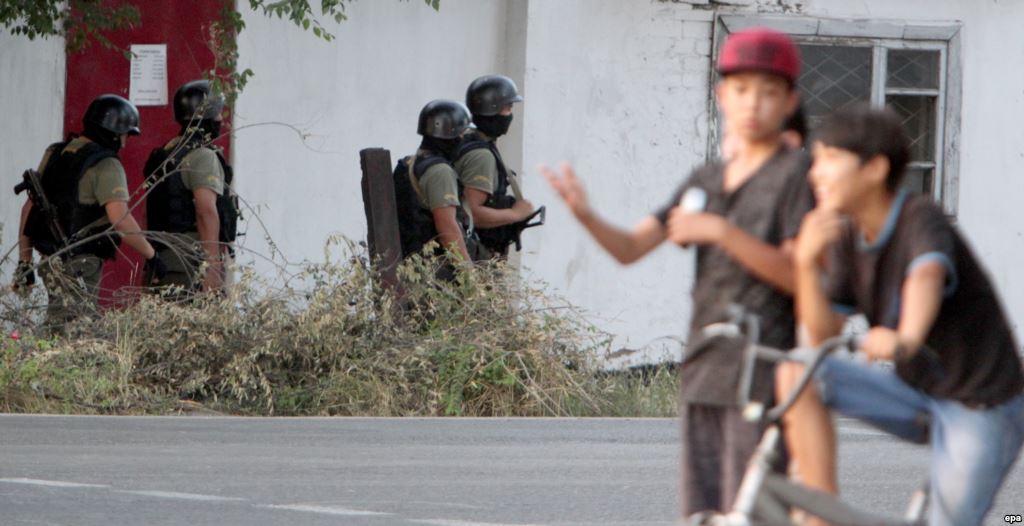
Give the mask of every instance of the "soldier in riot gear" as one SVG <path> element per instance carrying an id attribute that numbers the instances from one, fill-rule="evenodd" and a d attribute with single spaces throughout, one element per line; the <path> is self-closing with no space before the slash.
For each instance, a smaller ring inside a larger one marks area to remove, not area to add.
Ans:
<path id="1" fill-rule="evenodd" d="M 145 175 L 150 190 L 147 199 L 147 227 L 150 231 L 163 233 L 157 249 L 171 270 L 161 282 L 163 286 L 178 287 L 187 293 L 198 289 L 219 290 L 223 286 L 225 258 L 230 255 L 230 243 L 234 241 L 238 214 L 237 201 L 230 187 L 233 172 L 220 149 L 211 144 L 220 136 L 224 98 L 214 92 L 208 80 L 194 80 L 183 85 L 176 91 L 173 103 L 175 119 L 181 127 L 180 134 L 152 152 L 146 164 Z M 205 263 L 205 273 L 200 272 Z"/>
<path id="2" fill-rule="evenodd" d="M 476 79 L 469 86 L 466 95 L 466 103 L 471 113 L 475 127 L 464 134 L 456 155 L 455 166 L 465 190 L 465 201 L 475 224 L 481 245 L 477 259 L 488 259 L 507 255 L 509 244 L 518 243 L 518 234 L 534 212 L 532 204 L 523 198 L 516 175 L 505 166 L 495 141 L 507 132 L 513 119 L 513 104 L 523 101 L 513 80 L 501 75 L 488 75 Z"/>
<path id="3" fill-rule="evenodd" d="M 90 104 L 83 117 L 83 133 L 67 141 L 53 144 L 46 151 L 37 171 L 26 172 L 26 182 L 15 191 L 27 186 L 30 195 L 22 209 L 19 244 L 19 264 L 15 284 L 16 288 L 28 288 L 34 283 L 33 249 L 45 256 L 38 267 L 49 296 L 47 316 L 49 326 L 58 325 L 78 315 L 84 307 L 95 307 L 97 300 L 103 262 L 114 257 L 122 240 L 142 255 L 155 280 L 166 274 L 166 266 L 142 233 L 128 206 L 129 196 L 126 174 L 117 155 L 130 135 L 139 135 L 139 113 L 132 103 L 118 95 L 101 95 Z"/>
<path id="4" fill-rule="evenodd" d="M 400 159 L 393 174 L 399 218 L 399 227 L 403 258 L 420 252 L 428 242 L 437 241 L 442 247 L 460 255 L 464 263 L 471 261 L 467 240 L 473 230 L 471 220 L 461 201 L 461 186 L 452 162 L 462 135 L 470 123 L 469 111 L 461 103 L 445 100 L 435 100 L 425 105 L 419 116 L 417 132 L 424 138 L 415 155 Z M 444 265 L 439 275 L 451 275 L 451 265 Z"/>

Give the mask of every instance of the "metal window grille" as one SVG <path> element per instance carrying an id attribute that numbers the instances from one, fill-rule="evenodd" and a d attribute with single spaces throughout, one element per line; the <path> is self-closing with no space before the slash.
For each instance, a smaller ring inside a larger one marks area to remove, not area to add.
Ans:
<path id="1" fill-rule="evenodd" d="M 941 203 L 943 198 L 943 142 L 946 64 L 946 42 L 865 39 L 857 40 L 799 39 L 803 65 L 799 83 L 808 119 L 812 128 L 829 113 L 858 102 L 867 102 L 879 107 L 888 105 L 903 117 L 903 125 L 911 140 L 911 162 L 904 181 L 905 186 L 914 191 L 928 194 Z"/>

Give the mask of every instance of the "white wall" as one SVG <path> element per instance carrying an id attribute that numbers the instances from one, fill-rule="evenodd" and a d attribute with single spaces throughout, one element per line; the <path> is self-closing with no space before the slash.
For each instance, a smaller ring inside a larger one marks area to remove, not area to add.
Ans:
<path id="1" fill-rule="evenodd" d="M 703 162 L 706 154 L 711 13 L 682 4 L 660 4 L 643 0 L 534 0 L 530 2 L 527 52 L 524 148 L 526 166 L 530 167 L 524 191 L 550 208 L 546 227 L 525 234 L 527 251 L 522 261 L 528 271 L 557 287 L 572 302 L 588 310 L 599 327 L 619 337 L 615 345 L 635 348 L 663 335 L 685 335 L 691 313 L 689 291 L 693 270 L 693 254 L 668 245 L 631 267 L 621 267 L 591 240 L 532 168 L 539 163 L 553 164 L 563 159 L 571 161 L 587 187 L 593 208 L 616 225 L 629 226 L 662 205 L 693 167 Z"/>
<path id="2" fill-rule="evenodd" d="M 0 113 L 4 120 L 0 138 L 0 220 L 2 226 L 0 233 L 0 257 L 17 243 L 19 214 L 26 195 L 15 196 L 12 191 L 13 186 L 20 182 L 23 171 L 28 168 L 36 168 L 47 145 L 62 139 L 65 76 L 64 43 L 62 39 L 29 41 L 25 36 L 14 36 L 0 29 Z M 7 282 L 13 267 L 11 263 L 17 260 L 16 248 L 7 261 L 0 262 L 0 282 Z"/>
<path id="3" fill-rule="evenodd" d="M 391 149 L 392 161 L 413 152 L 420 140 L 415 128 L 421 106 L 438 97 L 462 101 L 469 82 L 478 76 L 504 70 L 506 1 L 502 0 L 445 0 L 439 13 L 419 2 L 388 1 L 356 2 L 345 7 L 349 20 L 331 29 L 338 39 L 327 43 L 282 22 L 251 13 L 245 15 L 247 27 L 240 37 L 241 68 L 252 68 L 256 74 L 240 98 L 236 115 L 235 162 L 239 193 L 261 209 L 260 215 L 277 247 L 292 261 L 323 259 L 324 241 L 335 232 L 356 240 L 365 240 L 366 224 L 361 194 L 359 151 L 369 146 Z M 244 244 L 259 255 L 271 253 L 258 228 L 251 223 Z M 268 272 L 272 267 L 257 261 L 258 266 Z"/>

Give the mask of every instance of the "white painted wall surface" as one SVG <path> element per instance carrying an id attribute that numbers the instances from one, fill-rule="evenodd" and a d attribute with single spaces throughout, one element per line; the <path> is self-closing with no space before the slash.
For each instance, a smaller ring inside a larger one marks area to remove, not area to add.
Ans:
<path id="1" fill-rule="evenodd" d="M 672 334 L 685 336 L 691 312 L 688 289 L 693 275 L 693 253 L 667 245 L 632 266 L 622 267 L 591 240 L 532 167 L 565 159 L 571 161 L 586 185 L 593 208 L 612 223 L 629 227 L 662 205 L 693 167 L 703 162 L 706 156 L 711 35 L 711 12 L 691 9 L 690 5 L 616 0 L 535 0 L 530 2 L 527 51 L 524 153 L 529 168 L 524 191 L 550 207 L 546 227 L 526 233 L 524 264 L 527 274 L 545 279 L 575 304 L 585 308 L 601 328 L 617 336 L 616 346 L 639 347 L 656 337 Z"/>
<path id="2" fill-rule="evenodd" d="M 2 228 L 0 232 L 0 247 L 5 255 L 17 243 L 19 214 L 26 194 L 15 196 L 12 191 L 13 186 L 20 182 L 23 171 L 28 168 L 36 168 L 46 146 L 62 139 L 65 75 L 64 44 L 62 39 L 28 41 L 24 36 L 14 36 L 0 29 L 0 114 L 5 119 L 0 135 L 0 221 Z M 14 248 L 9 261 L 0 266 L 1 282 L 8 282 L 18 253 Z"/>
<path id="3" fill-rule="evenodd" d="M 318 40 L 312 34 L 251 12 L 245 15 L 247 27 L 240 37 L 241 68 L 252 68 L 256 74 L 238 101 L 234 157 L 239 193 L 258 209 L 273 241 L 290 261 L 322 260 L 325 240 L 336 232 L 355 240 L 365 240 L 366 224 L 361 193 L 359 151 L 369 146 L 391 149 L 392 161 L 415 151 L 420 139 L 415 130 L 421 107 L 436 97 L 463 100 L 466 87 L 477 76 L 504 70 L 506 0 L 445 0 L 439 13 L 420 2 L 383 1 L 356 2 L 345 7 L 350 20 L 331 28 L 337 39 L 331 43 Z M 244 244 L 257 254 L 272 253 L 257 226 L 250 221 Z M 257 266 L 268 273 L 273 267 L 257 259 Z"/>

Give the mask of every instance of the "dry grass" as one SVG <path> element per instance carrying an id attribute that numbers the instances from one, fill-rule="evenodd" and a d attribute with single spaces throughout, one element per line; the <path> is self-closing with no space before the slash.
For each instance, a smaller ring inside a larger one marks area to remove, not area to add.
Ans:
<path id="1" fill-rule="evenodd" d="M 675 412 L 676 378 L 670 370 L 643 376 L 601 373 L 597 359 L 607 350 L 609 338 L 583 320 L 577 310 L 547 294 L 542 287 L 522 282 L 501 263 L 483 267 L 451 283 L 435 280 L 427 262 L 414 257 L 400 269 L 407 294 L 401 306 L 379 284 L 355 248 L 348 246 L 348 256 L 338 262 L 304 266 L 287 286 L 269 287 L 247 269 L 227 297 L 199 296 L 188 302 L 169 303 L 146 293 L 137 294 L 127 307 L 96 312 L 65 327 L 62 335 L 49 338 L 33 328 L 41 316 L 29 301 L 6 300 L 0 320 L 5 335 L 20 330 L 20 340 L 6 338 L 0 347 L 0 411 L 85 413 L 158 414 L 200 410 L 249 415 L 510 416 L 671 415 Z"/>

